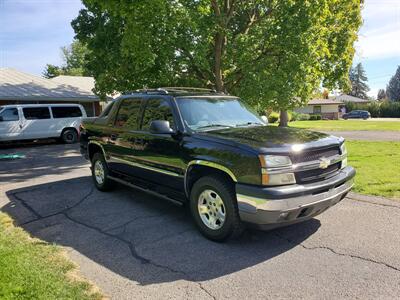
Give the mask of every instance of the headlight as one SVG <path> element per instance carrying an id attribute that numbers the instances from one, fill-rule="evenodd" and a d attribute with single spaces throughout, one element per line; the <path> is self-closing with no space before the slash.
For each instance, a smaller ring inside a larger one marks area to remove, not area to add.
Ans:
<path id="1" fill-rule="evenodd" d="M 294 173 L 290 172 L 292 164 L 291 160 L 288 156 L 268 155 L 259 155 L 260 160 L 262 169 L 262 185 L 280 185 L 295 184 L 296 182 Z M 282 172 L 281 174 L 279 169 L 283 169 L 289 168 L 289 173 L 285 173 L 284 169 Z"/>
<path id="2" fill-rule="evenodd" d="M 347 149 L 345 143 L 341 143 L 343 144 L 340 146 L 341 155 L 343 156 L 347 156 Z"/>
<path id="3" fill-rule="evenodd" d="M 262 155 L 260 156 L 261 166 L 264 168 L 274 168 L 287 167 L 292 165 L 292 163 L 289 157 L 287 156 L 267 155 Z"/>

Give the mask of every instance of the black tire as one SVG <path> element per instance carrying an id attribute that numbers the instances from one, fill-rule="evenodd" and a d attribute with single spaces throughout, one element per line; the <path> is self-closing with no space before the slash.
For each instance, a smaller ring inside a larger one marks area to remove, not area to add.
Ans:
<path id="1" fill-rule="evenodd" d="M 92 165 L 91 169 L 92 173 L 92 178 L 97 189 L 104 192 L 107 191 L 111 190 L 114 188 L 115 184 L 112 180 L 108 178 L 109 172 L 109 170 L 106 162 L 102 154 L 103 153 L 96 152 L 93 156 L 91 161 Z M 103 180 L 102 182 L 97 178 L 96 171 L 96 164 L 99 164 L 103 169 Z"/>
<path id="2" fill-rule="evenodd" d="M 74 129 L 67 129 L 65 130 L 64 130 L 61 136 L 62 141 L 67 144 L 72 144 L 77 142 L 78 140 L 78 134 L 76 130 Z"/>
<path id="3" fill-rule="evenodd" d="M 226 241 L 224 240 L 237 238 L 244 232 L 244 225 L 241 221 L 239 216 L 236 198 L 233 185 L 228 181 L 217 176 L 207 176 L 199 179 L 193 186 L 190 195 L 190 210 L 195 223 L 202 235 L 211 240 L 219 242 Z M 199 212 L 198 205 L 200 195 L 207 190 L 211 190 L 217 193 L 224 205 L 225 215 L 225 220 L 219 229 L 211 229 L 203 222 Z"/>

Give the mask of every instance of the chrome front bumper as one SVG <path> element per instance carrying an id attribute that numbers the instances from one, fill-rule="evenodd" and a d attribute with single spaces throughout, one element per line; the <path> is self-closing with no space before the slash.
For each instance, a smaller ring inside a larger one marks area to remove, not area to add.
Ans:
<path id="1" fill-rule="evenodd" d="M 352 167 L 346 167 L 336 176 L 325 181 L 307 185 L 297 185 L 272 188 L 268 188 L 237 186 L 237 197 L 239 212 L 242 221 L 253 224 L 257 227 L 263 229 L 270 229 L 287 225 L 307 220 L 321 213 L 330 207 L 341 201 L 353 187 L 355 172 Z"/>

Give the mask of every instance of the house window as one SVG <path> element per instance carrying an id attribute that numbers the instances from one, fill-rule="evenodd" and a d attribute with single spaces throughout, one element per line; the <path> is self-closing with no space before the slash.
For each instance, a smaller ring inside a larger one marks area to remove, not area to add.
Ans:
<path id="1" fill-rule="evenodd" d="M 321 114 L 321 106 L 319 105 L 317 106 L 313 106 L 313 113 L 316 114 Z"/>

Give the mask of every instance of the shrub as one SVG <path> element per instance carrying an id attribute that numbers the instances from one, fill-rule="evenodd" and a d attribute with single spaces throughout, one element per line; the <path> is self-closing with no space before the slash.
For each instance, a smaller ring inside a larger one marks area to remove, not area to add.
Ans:
<path id="1" fill-rule="evenodd" d="M 279 119 L 279 113 L 275 112 L 271 112 L 268 116 L 268 122 L 271 123 L 276 123 Z"/>
<path id="2" fill-rule="evenodd" d="M 291 121 L 296 121 L 298 118 L 299 113 L 295 112 L 291 112 Z"/>
<path id="3" fill-rule="evenodd" d="M 367 104 L 357 104 L 349 102 L 346 103 L 347 112 L 349 112 L 353 110 L 365 110 L 370 112 L 372 118 L 373 117 L 384 117 L 382 118 L 389 117 L 400 117 L 400 103 L 398 102 L 387 102 L 389 101 L 382 102 L 372 101 Z"/>
<path id="4" fill-rule="evenodd" d="M 288 118 L 288 122 L 291 122 L 293 118 L 293 112 L 291 111 L 287 111 Z"/>
<path id="5" fill-rule="evenodd" d="M 295 120 L 302 121 L 310 120 L 310 115 L 308 114 L 298 114 L 297 117 L 297 119 Z"/>
<path id="6" fill-rule="evenodd" d="M 321 120 L 322 119 L 321 115 L 317 114 L 314 114 L 310 115 L 309 121 L 310 120 Z"/>
<path id="7" fill-rule="evenodd" d="M 383 102 L 380 106 L 380 116 L 383 117 L 389 117 L 396 118 L 400 117 L 400 102 Z"/>

